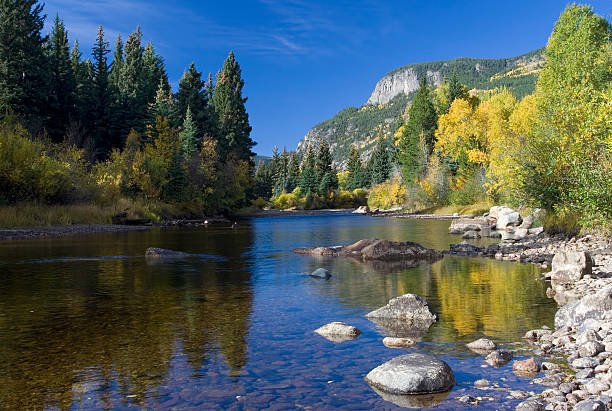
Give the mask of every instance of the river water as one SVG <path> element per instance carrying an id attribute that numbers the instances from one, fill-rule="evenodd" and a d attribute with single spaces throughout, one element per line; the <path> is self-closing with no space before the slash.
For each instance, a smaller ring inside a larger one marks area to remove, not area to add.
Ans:
<path id="1" fill-rule="evenodd" d="M 328 215 L 273 217 L 240 222 L 239 228 L 220 226 L 192 229 L 163 229 L 39 240 L 0 241 L 0 409 L 121 409 L 133 407 L 195 409 L 397 409 L 397 404 L 382 399 L 363 379 L 371 369 L 396 356 L 411 351 L 429 352 L 446 361 L 453 369 L 458 385 L 436 408 L 453 409 L 467 407 L 455 398 L 467 394 L 481 398 L 481 406 L 493 409 L 514 409 L 520 400 L 507 399 L 509 389 L 536 390 L 528 378 L 514 375 L 510 364 L 500 368 L 483 367 L 483 357 L 467 350 L 463 344 L 486 335 L 515 352 L 515 359 L 529 355 L 520 341 L 526 331 L 544 325 L 552 326 L 556 305 L 545 297 L 546 283 L 537 280 L 540 273 L 536 266 L 485 259 L 446 256 L 438 262 L 412 267 L 364 264 L 350 259 L 319 260 L 290 253 L 294 247 L 340 245 L 371 237 L 414 242 L 442 251 L 461 238 L 447 235 L 449 221 L 374 218 L 347 214 Z M 386 348 L 380 340 L 389 333 L 363 317 L 366 313 L 407 292 L 424 296 L 440 317 L 416 347 L 404 350 Z M 354 340 L 336 344 L 312 332 L 330 321 L 342 321 L 358 327 L 364 332 Z M 158 247 L 198 254 L 193 259 L 149 265 L 143 256 L 147 247 Z M 327 281 L 305 275 L 320 266 L 329 269 L 333 276 Z M 480 377 L 490 380 L 496 390 L 478 390 L 471 384 Z"/>

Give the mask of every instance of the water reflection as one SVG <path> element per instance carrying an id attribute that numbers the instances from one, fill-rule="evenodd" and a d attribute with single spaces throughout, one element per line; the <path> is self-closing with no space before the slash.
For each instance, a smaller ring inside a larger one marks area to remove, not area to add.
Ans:
<path id="1" fill-rule="evenodd" d="M 220 409 L 311 408 L 389 409 L 395 406 L 372 391 L 362 377 L 370 370 L 399 353 L 382 345 L 381 337 L 392 332 L 379 329 L 363 316 L 396 296 L 410 292 L 425 297 L 441 317 L 429 330 L 415 349 L 434 353 L 450 364 L 461 387 L 465 387 L 481 373 L 482 359 L 467 351 L 462 343 L 486 333 L 501 343 L 517 340 L 527 329 L 553 322 L 554 304 L 545 302 L 545 285 L 535 280 L 538 271 L 530 266 L 492 260 L 445 257 L 439 262 L 417 266 L 366 264 L 347 258 L 320 260 L 291 254 L 290 249 L 303 246 L 349 244 L 363 238 L 377 237 L 397 241 L 414 241 L 431 248 L 445 249 L 458 238 L 447 236 L 448 222 L 381 219 L 351 216 L 267 218 L 239 224 L 241 228 L 216 227 L 125 233 L 47 240 L 0 242 L 0 409 L 83 408 L 90 409 L 127 407 Z M 334 345 L 312 331 L 330 321 L 342 321 L 358 327 L 364 332 L 355 340 Z M 147 266 L 143 255 L 148 246 L 221 257 L 216 259 L 191 259 Z M 504 370 L 489 369 L 487 379 L 503 376 L 515 388 L 530 389 L 525 381 Z M 329 269 L 333 276 L 327 281 L 306 276 L 319 266 Z M 437 407 L 451 409 L 461 407 L 454 392 Z"/>
<path id="2" fill-rule="evenodd" d="M 192 375 L 197 376 L 211 359 L 209 354 L 219 352 L 227 364 L 231 375 L 238 375 L 247 361 L 246 346 L 253 296 L 250 281 L 249 261 L 243 258 L 251 243 L 250 230 L 227 238 L 225 250 L 218 242 L 215 248 L 231 259 L 227 262 L 210 261 L 197 264 L 174 263 L 148 267 L 142 258 L 84 261 L 78 264 L 78 269 L 67 270 L 66 264 L 56 263 L 15 265 L 0 278 L 0 409 L 39 409 L 50 406 L 66 409 L 87 393 L 100 392 L 100 405 L 112 406 L 110 398 L 115 392 L 127 403 L 141 404 L 146 396 L 154 396 L 160 385 L 168 378 L 173 358 L 179 344 L 192 368 Z M 199 248 L 187 240 L 168 235 L 163 240 L 154 232 L 138 242 L 159 244 L 167 243 L 168 247 Z M 128 252 L 143 254 L 143 246 L 128 247 Z M 198 235 L 198 244 L 207 240 Z M 111 241 L 108 252 L 114 249 Z M 212 250 L 205 245 L 202 249 Z"/>

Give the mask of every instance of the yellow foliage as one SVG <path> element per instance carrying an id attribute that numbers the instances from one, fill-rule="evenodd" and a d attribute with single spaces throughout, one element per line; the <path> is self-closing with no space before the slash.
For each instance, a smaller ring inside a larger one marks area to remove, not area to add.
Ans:
<path id="1" fill-rule="evenodd" d="M 402 183 L 400 178 L 397 176 L 371 188 L 368 200 L 368 204 L 370 208 L 377 208 L 386 209 L 403 205 L 406 200 L 406 188 Z"/>

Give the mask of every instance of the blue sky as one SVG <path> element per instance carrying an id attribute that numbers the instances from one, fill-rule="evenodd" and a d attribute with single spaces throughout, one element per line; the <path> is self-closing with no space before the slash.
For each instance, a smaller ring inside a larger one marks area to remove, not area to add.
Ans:
<path id="1" fill-rule="evenodd" d="M 103 25 L 108 39 L 112 45 L 119 32 L 124 40 L 140 24 L 145 41 L 152 41 L 157 51 L 165 58 L 171 82 L 175 88 L 185 68 L 194 60 L 199 71 L 216 73 L 229 51 L 233 50 L 241 66 L 246 83 L 244 93 L 248 97 L 247 108 L 253 128 L 252 136 L 258 143 L 254 151 L 269 156 L 274 145 L 294 149 L 309 128 L 348 106 L 361 106 L 367 99 L 379 78 L 392 69 L 411 63 L 464 57 L 497 58 L 519 55 L 545 45 L 554 23 L 568 2 L 553 0 L 478 1 L 410 0 L 397 1 L 371 0 L 308 1 L 303 0 L 198 1 L 178 0 L 46 0 L 44 10 L 47 15 L 47 30 L 57 11 L 67 26 L 71 40 L 79 39 L 83 55 L 90 50 L 99 24 Z M 609 19 L 612 14 L 612 0 L 596 0 L 589 2 L 597 13 Z"/>

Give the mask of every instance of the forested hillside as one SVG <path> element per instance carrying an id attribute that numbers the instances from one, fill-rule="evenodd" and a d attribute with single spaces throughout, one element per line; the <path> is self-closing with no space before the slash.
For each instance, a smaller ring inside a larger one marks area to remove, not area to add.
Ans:
<path id="1" fill-rule="evenodd" d="M 518 99 L 533 92 L 538 74 L 543 64 L 543 49 L 539 49 L 514 58 L 497 59 L 460 58 L 451 60 L 411 64 L 391 71 L 380 80 L 367 103 L 360 108 L 350 107 L 341 111 L 333 117 L 318 124 L 312 128 L 298 145 L 298 153 L 303 154 L 310 143 L 316 147 L 323 138 L 330 146 L 334 163 L 340 169 L 345 169 L 351 144 L 359 147 L 365 159 L 369 158 L 377 140 L 382 137 L 390 138 L 405 119 L 406 109 L 419 85 L 420 79 L 426 78 L 431 87 L 438 87 L 446 79 L 453 75 L 474 94 L 506 88 Z"/>

